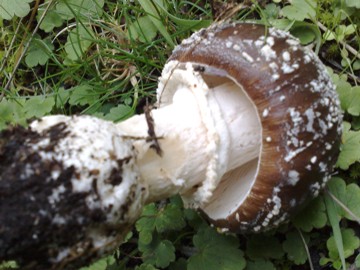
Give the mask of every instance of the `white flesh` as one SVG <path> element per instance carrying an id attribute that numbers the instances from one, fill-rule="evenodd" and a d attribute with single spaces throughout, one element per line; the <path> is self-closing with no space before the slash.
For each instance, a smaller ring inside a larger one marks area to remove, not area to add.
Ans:
<path id="1" fill-rule="evenodd" d="M 215 220 L 225 218 L 230 214 L 237 210 L 249 193 L 256 177 L 258 168 L 259 155 L 261 148 L 261 126 L 259 117 L 254 104 L 249 99 L 242 89 L 237 84 L 232 84 L 231 87 L 215 92 L 218 97 L 219 104 L 221 104 L 221 112 L 230 129 L 231 139 L 231 146 L 229 150 L 229 164 L 227 172 L 222 178 L 218 186 L 215 190 L 209 202 L 204 205 L 202 209 L 209 217 Z"/>
<path id="2" fill-rule="evenodd" d="M 242 203 L 248 194 L 254 182 L 257 173 L 258 165 L 258 157 L 241 166 L 225 174 L 216 190 L 211 198 L 210 202 L 201 209 L 211 218 L 215 220 L 220 219 L 224 219 L 228 216 L 236 211 Z"/>
<path id="3" fill-rule="evenodd" d="M 255 175 L 256 167 L 243 177 L 238 177 L 242 170 L 241 166 L 245 164 L 244 168 L 248 168 L 248 162 L 257 158 L 259 154 L 261 145 L 261 125 L 254 105 L 240 87 L 229 80 L 222 84 L 210 90 L 199 74 L 193 70 L 190 65 L 184 69 L 171 70 L 171 78 L 169 82 L 166 73 L 160 81 L 159 99 L 165 106 L 152 111 L 152 115 L 155 125 L 154 129 L 164 155 L 160 156 L 150 147 L 150 143 L 145 140 L 148 136 L 148 127 L 144 115 L 135 116 L 117 125 L 121 132 L 137 138 L 133 143 L 137 152 L 137 164 L 142 178 L 149 188 L 149 201 L 154 201 L 180 193 L 188 206 L 199 207 L 210 201 L 209 206 L 205 208 L 209 215 L 218 215 L 219 211 L 229 212 L 232 208 L 243 200 L 251 186 L 254 178 L 246 175 Z M 230 187 L 231 192 L 222 191 L 223 187 L 216 188 L 224 174 L 238 167 L 234 174 L 227 174 L 235 177 L 224 177 L 224 184 L 236 182 L 236 187 Z M 221 199 L 226 201 L 219 206 L 215 205 L 219 198 L 211 198 L 215 190 L 216 197 L 219 193 L 225 192 Z M 197 184 L 200 188 L 194 188 Z"/>

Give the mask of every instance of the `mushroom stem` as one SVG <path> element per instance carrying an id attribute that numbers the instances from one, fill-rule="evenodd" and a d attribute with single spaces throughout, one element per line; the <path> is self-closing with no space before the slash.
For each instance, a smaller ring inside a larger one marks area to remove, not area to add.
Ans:
<path id="1" fill-rule="evenodd" d="M 0 136 L 0 236 L 1 240 L 0 260 L 18 259 L 21 266 L 32 265 L 35 260 L 43 269 L 73 261 L 73 265 L 80 265 L 91 260 L 93 254 L 100 256 L 116 246 L 140 214 L 144 203 L 159 200 L 180 193 L 186 204 L 193 207 L 203 206 L 208 202 L 225 173 L 259 156 L 261 137 L 261 129 L 258 115 L 255 108 L 241 88 L 230 80 L 217 78 L 221 83 L 214 84 L 211 80 L 207 80 L 189 64 L 181 69 L 175 69 L 170 73 L 164 72 L 158 91 L 158 100 L 162 106 L 149 113 L 133 117 L 121 123 L 116 124 L 89 116 L 48 116 L 33 122 L 27 130 L 18 127 L 8 130 Z"/>
<path id="2" fill-rule="evenodd" d="M 144 114 L 133 117 L 116 125 L 123 135 L 133 138 L 133 144 L 137 153 L 137 163 L 141 177 L 149 188 L 149 196 L 147 201 L 157 201 L 175 194 L 181 194 L 187 203 L 197 207 L 208 201 L 221 178 L 225 173 L 246 163 L 259 155 L 261 138 L 261 128 L 255 108 L 243 91 L 233 82 L 225 81 L 211 89 L 206 83 L 199 72 L 194 71 L 190 64 L 186 69 L 172 70 L 172 81 L 176 81 L 176 85 L 166 85 L 167 74 L 163 76 L 164 84 L 158 89 L 160 101 L 162 91 L 167 87 L 172 87 L 173 95 L 167 105 L 151 112 L 156 138 L 149 142 L 149 116 Z M 152 149 L 158 141 L 162 151 L 161 155 Z"/>

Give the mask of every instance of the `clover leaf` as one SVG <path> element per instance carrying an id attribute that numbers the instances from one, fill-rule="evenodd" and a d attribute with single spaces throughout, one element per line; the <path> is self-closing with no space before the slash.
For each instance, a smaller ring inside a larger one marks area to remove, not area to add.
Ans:
<path id="1" fill-rule="evenodd" d="M 24 110 L 27 118 L 36 117 L 41 117 L 51 112 L 55 104 L 55 100 L 54 97 L 34 96 L 33 96 L 27 100 L 24 107 Z"/>
<path id="2" fill-rule="evenodd" d="M 25 61 L 28 67 L 34 67 L 38 65 L 45 65 L 46 63 L 49 59 L 54 47 L 50 39 L 46 39 L 42 40 L 41 38 L 34 38 L 31 43 L 25 59 Z"/>
<path id="3" fill-rule="evenodd" d="M 282 244 L 283 248 L 286 253 L 289 260 L 293 261 L 296 265 L 300 265 L 305 263 L 308 259 L 306 250 L 301 236 L 299 232 L 290 232 L 286 234 L 286 239 Z M 304 239 L 306 244 L 307 243 L 309 242 L 309 236 L 305 234 L 303 234 Z"/>
<path id="4" fill-rule="evenodd" d="M 305 232 L 309 232 L 314 228 L 321 228 L 325 226 L 327 222 L 326 208 L 324 202 L 323 197 L 321 196 L 309 203 L 309 205 L 302 210 L 294 217 L 292 219 L 293 224 L 298 228 Z"/>
<path id="5" fill-rule="evenodd" d="M 190 257 L 188 261 L 188 270 L 217 270 L 221 269 L 234 270 L 240 270 L 245 268 L 246 261 L 243 256 L 243 252 L 239 248 L 239 243 L 237 238 L 231 235 L 219 234 L 212 227 L 207 227 L 199 230 L 193 238 L 194 245 L 197 249 L 197 253 Z"/>
<path id="6" fill-rule="evenodd" d="M 30 7 L 29 3 L 33 2 L 33 0 L 10 0 L 12 1 L 6 0 L 0 0 L 0 18 L 7 20 L 11 20 L 14 16 L 23 17 L 25 17 L 30 11 Z"/>
<path id="7" fill-rule="evenodd" d="M 80 84 L 82 85 L 76 86 L 68 90 L 69 91 L 71 92 L 69 102 L 70 105 L 78 105 L 82 106 L 87 105 L 91 105 L 97 102 L 99 98 L 100 95 L 95 90 L 93 86 L 85 84 Z"/>
<path id="8" fill-rule="evenodd" d="M 360 248 L 360 239 L 356 236 L 354 231 L 355 230 L 351 229 L 346 228 L 348 229 L 341 229 L 341 231 L 343 242 L 344 255 L 346 259 L 347 258 L 353 255 L 356 249 Z M 339 258 L 338 250 L 335 241 L 334 236 L 332 236 L 328 239 L 327 243 L 327 247 L 329 252 L 329 256 L 331 259 L 338 260 Z"/>
<path id="9" fill-rule="evenodd" d="M 163 268 L 168 267 L 171 262 L 175 261 L 176 257 L 175 256 L 175 248 L 172 242 L 168 240 L 162 240 L 158 233 L 154 233 L 151 242 L 144 244 L 146 243 L 139 242 L 139 250 L 144 254 L 142 255 L 144 263 L 151 264 Z"/>
<path id="10" fill-rule="evenodd" d="M 163 208 L 157 209 L 153 203 L 146 206 L 143 211 L 142 216 L 137 222 L 136 225 L 137 230 L 141 232 L 144 231 L 148 231 L 152 232 L 156 228 L 157 232 L 162 232 L 172 230 L 180 230 L 186 225 L 181 208 L 177 205 L 173 203 L 168 204 Z"/>
<path id="11" fill-rule="evenodd" d="M 316 8 L 317 4 L 315 0 L 305 0 L 307 1 L 301 0 L 293 0 L 292 2 L 291 0 L 291 5 L 285 6 L 282 10 L 283 15 L 289 19 L 293 20 L 302 21 L 305 19 L 310 19 L 315 17 L 316 15 Z"/>
<path id="12" fill-rule="evenodd" d="M 59 14 L 65 19 L 69 20 L 75 17 L 80 19 L 80 21 L 82 17 L 87 19 L 91 17 L 96 17 L 100 16 L 103 12 L 104 0 L 99 0 L 95 1 L 91 0 L 60 0 L 58 4 L 56 6 L 56 10 L 58 14 Z"/>
<path id="13" fill-rule="evenodd" d="M 71 63 L 71 61 L 73 61 L 79 60 L 91 45 L 93 43 L 93 39 L 94 33 L 90 27 L 85 26 L 81 24 L 78 24 L 75 28 L 70 31 L 68 37 L 67 36 L 67 41 L 64 47 L 67 54 L 67 57 L 69 61 L 65 61 L 66 64 Z"/>
<path id="14" fill-rule="evenodd" d="M 344 170 L 348 170 L 349 166 L 360 160 L 360 131 L 356 131 L 350 130 L 351 126 L 351 124 L 347 122 L 343 122 L 343 127 L 342 142 L 340 148 L 341 151 L 337 161 L 337 166 Z"/>
<path id="15" fill-rule="evenodd" d="M 246 270 L 260 270 L 258 269 L 265 270 L 276 270 L 276 269 L 272 262 L 268 260 L 261 259 L 257 259 L 253 261 L 247 261 L 247 263 Z"/>
<path id="16" fill-rule="evenodd" d="M 332 195 L 344 205 L 340 205 L 335 202 L 335 207 L 339 216 L 344 217 L 350 220 L 360 219 L 360 207 L 359 209 L 360 202 L 360 188 L 357 184 L 353 183 L 346 185 L 345 181 L 338 177 L 333 177 L 328 184 L 328 188 Z"/>

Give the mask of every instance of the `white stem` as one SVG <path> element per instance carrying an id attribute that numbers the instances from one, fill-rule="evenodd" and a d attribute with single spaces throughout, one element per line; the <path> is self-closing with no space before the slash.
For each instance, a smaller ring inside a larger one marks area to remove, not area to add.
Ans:
<path id="1" fill-rule="evenodd" d="M 142 178 L 149 188 L 149 196 L 148 201 L 155 201 L 179 193 L 185 198 L 186 203 L 197 207 L 208 201 L 223 175 L 227 172 L 244 164 L 258 156 L 260 149 L 261 135 L 261 128 L 255 108 L 249 99 L 239 87 L 230 81 L 210 89 L 201 76 L 190 67 L 185 70 L 176 70 L 171 73 L 172 81 L 177 83 L 163 84 L 162 88 L 171 88 L 173 95 L 162 97 L 168 105 L 152 111 L 152 115 L 155 125 L 155 133 L 163 153 L 160 157 L 151 147 L 151 142 L 147 141 L 148 135 L 148 125 L 145 115 L 138 115 L 116 125 L 121 133 L 133 138 L 133 144 L 137 153 L 137 164 Z"/>
<path id="2" fill-rule="evenodd" d="M 177 93 L 173 104 L 157 110 L 152 110 L 152 115 L 155 125 L 155 132 L 163 154 L 159 156 L 154 149 L 150 148 L 152 142 L 145 142 L 148 137 L 148 126 L 145 115 L 134 116 L 128 120 L 118 124 L 118 128 L 124 133 L 135 138 L 133 143 L 137 153 L 137 162 L 141 177 L 149 185 L 149 201 L 166 198 L 174 194 L 182 192 L 201 182 L 203 180 L 209 160 L 206 149 L 208 144 L 206 136 L 206 128 L 203 124 L 196 101 L 190 92 L 185 89 L 180 89 Z"/>

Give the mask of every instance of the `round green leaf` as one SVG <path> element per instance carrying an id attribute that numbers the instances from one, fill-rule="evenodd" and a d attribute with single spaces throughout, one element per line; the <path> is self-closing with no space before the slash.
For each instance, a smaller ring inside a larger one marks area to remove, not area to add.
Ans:
<path id="1" fill-rule="evenodd" d="M 33 2 L 33 0 L 0 0 L 0 18 L 7 20 L 11 20 L 15 15 L 19 17 L 25 17 L 30 11 L 30 7 L 29 3 Z"/>
<path id="2" fill-rule="evenodd" d="M 243 257 L 243 252 L 238 248 L 239 244 L 237 239 L 233 236 L 221 234 L 217 233 L 213 228 L 208 227 L 200 230 L 193 238 L 194 246 L 198 249 L 197 253 L 189 258 L 188 263 L 188 270 L 218 270 L 222 269 L 231 270 L 239 270 L 244 269 L 246 263 Z"/>
<path id="3" fill-rule="evenodd" d="M 355 235 L 355 232 L 351 229 L 342 229 L 341 232 L 342 236 L 344 253 L 344 257 L 347 258 L 353 255 L 356 249 L 360 248 L 360 242 L 359 238 Z M 335 260 L 338 260 L 339 258 L 338 248 L 337 248 L 334 236 L 333 236 L 328 239 L 327 243 L 327 247 L 329 251 L 329 257 Z"/>
<path id="4" fill-rule="evenodd" d="M 304 264 L 307 260 L 308 259 L 306 250 L 304 246 L 304 243 L 299 232 L 290 232 L 286 234 L 286 240 L 282 243 L 284 251 L 288 254 L 287 255 L 288 259 L 292 261 L 296 264 L 299 265 Z M 309 241 L 309 237 L 305 234 L 303 234 L 306 243 L 310 242 Z"/>
<path id="5" fill-rule="evenodd" d="M 292 219 L 293 224 L 298 228 L 305 232 L 309 232 L 314 228 L 321 228 L 325 226 L 327 222 L 327 218 L 325 205 L 322 196 L 319 196 L 319 197 L 310 202 L 308 206 L 307 206 L 294 217 Z"/>

